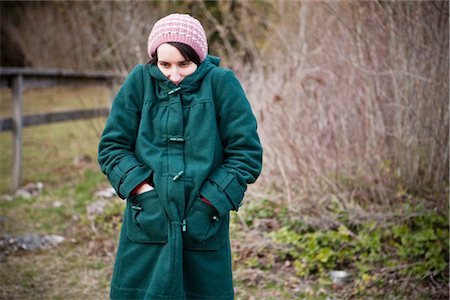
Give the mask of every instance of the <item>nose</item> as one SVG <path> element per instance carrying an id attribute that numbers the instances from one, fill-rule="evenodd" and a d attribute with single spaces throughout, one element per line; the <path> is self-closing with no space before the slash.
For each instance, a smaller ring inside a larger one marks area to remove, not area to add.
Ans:
<path id="1" fill-rule="evenodd" d="M 181 79 L 181 77 L 179 73 L 177 68 L 175 67 L 174 66 L 171 70 L 170 75 L 169 73 L 169 78 L 173 83 L 178 84 Z"/>

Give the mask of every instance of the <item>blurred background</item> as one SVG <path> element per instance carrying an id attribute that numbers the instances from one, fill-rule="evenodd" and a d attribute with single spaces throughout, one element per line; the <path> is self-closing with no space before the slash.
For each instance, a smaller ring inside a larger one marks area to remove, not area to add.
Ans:
<path id="1" fill-rule="evenodd" d="M 207 33 L 210 54 L 221 57 L 222 65 L 234 70 L 243 85 L 258 121 L 258 130 L 264 149 L 263 171 L 257 183 L 250 187 L 239 213 L 233 213 L 231 227 L 236 293 L 238 299 L 364 299 L 368 297 L 448 299 L 449 87 L 449 6 L 448 1 L 342 1 L 336 2 L 290 1 L 122 1 L 0 2 L 0 28 L 1 66 L 114 73 L 118 75 L 117 88 L 135 64 L 147 62 L 147 39 L 154 22 L 172 12 L 189 13 L 201 21 Z M 12 137 L 9 131 L 0 132 L 0 193 L 4 194 L 0 201 L 0 299 L 33 298 L 37 293 L 45 299 L 106 299 L 124 202 L 107 193 L 108 184 L 96 162 L 98 140 L 106 117 L 27 127 L 23 129 L 22 190 L 11 194 Z M 110 86 L 78 85 L 27 89 L 23 93 L 23 114 L 109 107 L 112 98 Z M 0 89 L 0 119 L 12 116 L 11 88 Z M 62 238 L 60 243 L 44 240 L 52 236 Z M 343 271 L 344 279 L 337 278 L 334 271 Z"/>

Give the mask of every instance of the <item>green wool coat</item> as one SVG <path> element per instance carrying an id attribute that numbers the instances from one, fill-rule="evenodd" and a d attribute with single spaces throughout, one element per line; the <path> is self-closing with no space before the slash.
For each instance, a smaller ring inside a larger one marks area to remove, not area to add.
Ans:
<path id="1" fill-rule="evenodd" d="M 155 65 L 137 65 L 129 75 L 116 97 L 99 144 L 99 161 L 101 168 L 121 198 L 126 199 L 126 206 L 111 286 L 110 298 L 115 299 L 234 299 L 229 236 L 229 210 L 238 210 L 248 184 L 253 183 L 260 173 L 262 164 L 262 149 L 257 133 L 257 124 L 243 89 L 232 71 L 219 67 L 219 58 L 208 56 L 195 72 L 187 77 L 177 86 L 168 80 Z M 130 193 L 138 184 L 153 177 L 154 190 L 134 196 Z M 200 200 L 200 195 L 209 200 L 213 207 Z"/>

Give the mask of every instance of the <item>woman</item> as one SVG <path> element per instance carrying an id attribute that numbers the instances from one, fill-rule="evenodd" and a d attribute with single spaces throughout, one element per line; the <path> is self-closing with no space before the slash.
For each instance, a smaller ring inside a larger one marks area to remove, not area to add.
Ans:
<path id="1" fill-rule="evenodd" d="M 229 210 L 238 210 L 248 184 L 256 180 L 261 170 L 262 150 L 257 133 L 256 121 L 244 92 L 232 71 L 218 67 L 220 59 L 208 55 L 205 31 L 198 20 L 188 15 L 180 14 L 171 14 L 159 20 L 151 31 L 148 41 L 149 64 L 136 66 L 129 75 L 115 99 L 99 145 L 99 161 L 101 168 L 121 198 L 126 199 L 126 206 L 111 287 L 111 299 L 233 299 L 231 260 L 229 237 Z"/>

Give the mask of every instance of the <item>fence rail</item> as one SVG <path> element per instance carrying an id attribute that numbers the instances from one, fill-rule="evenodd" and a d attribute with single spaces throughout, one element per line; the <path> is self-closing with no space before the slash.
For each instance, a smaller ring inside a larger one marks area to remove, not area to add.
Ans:
<path id="1" fill-rule="evenodd" d="M 98 108 L 94 109 L 88 109 L 65 111 L 62 112 L 44 113 L 23 116 L 22 121 L 22 126 L 26 127 L 65 121 L 87 119 L 105 116 L 108 116 L 110 109 L 108 108 Z M 13 118 L 0 118 L 0 132 L 3 131 L 13 130 Z"/>
<path id="2" fill-rule="evenodd" d="M 9 130 L 12 131 L 13 141 L 12 146 L 13 154 L 11 172 L 11 189 L 14 193 L 21 185 L 22 181 L 22 133 L 23 127 L 33 126 L 58 122 L 91 118 L 109 115 L 109 108 L 103 108 L 79 110 L 75 110 L 60 112 L 45 113 L 23 116 L 22 112 L 23 100 L 23 91 L 27 88 L 45 88 L 64 85 L 75 85 L 80 86 L 104 84 L 109 85 L 111 92 L 111 101 L 114 96 L 116 91 L 116 82 L 124 77 L 120 74 L 107 72 L 79 72 L 66 70 L 52 69 L 10 68 L 0 67 L 0 87 L 8 87 L 12 89 L 12 117 L 0 118 L 0 132 Z"/>

